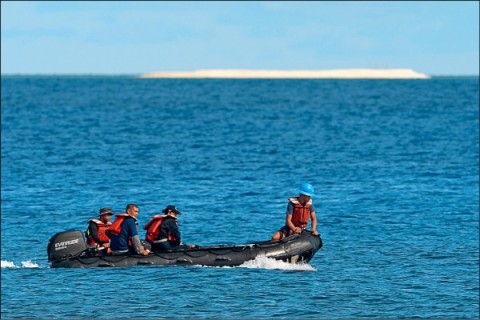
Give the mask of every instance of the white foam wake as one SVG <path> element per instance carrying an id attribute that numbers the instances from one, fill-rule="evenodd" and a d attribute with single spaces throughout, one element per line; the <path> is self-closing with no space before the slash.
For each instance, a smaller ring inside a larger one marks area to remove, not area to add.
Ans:
<path id="1" fill-rule="evenodd" d="M 9 261 L 7 261 L 1 260 L 1 268 L 17 268 L 13 262 Z"/>
<path id="2" fill-rule="evenodd" d="M 253 260 L 247 261 L 238 267 L 249 268 L 272 269 L 282 270 L 303 271 L 317 271 L 316 269 L 307 263 L 297 263 L 297 264 L 280 261 L 272 258 L 262 257 L 258 257 Z M 30 259 L 26 261 L 22 261 L 21 264 L 23 268 L 41 268 L 38 264 L 31 261 Z M 5 260 L 1 260 L 1 268 L 19 268 L 21 267 L 14 264 L 16 263 L 9 261 Z"/>
<path id="3" fill-rule="evenodd" d="M 317 271 L 316 269 L 307 263 L 299 263 L 295 264 L 293 263 L 289 263 L 273 259 L 273 258 L 262 257 L 258 257 L 253 260 L 247 261 L 238 267 L 251 268 L 274 269 L 282 270 L 305 271 Z"/>
<path id="4" fill-rule="evenodd" d="M 28 261 L 23 261 L 21 262 L 23 267 L 26 268 L 39 268 L 39 265 L 35 263 L 30 260 L 26 260 Z"/>
<path id="5" fill-rule="evenodd" d="M 21 263 L 23 268 L 39 268 L 40 266 L 30 260 L 26 260 L 28 261 L 22 261 Z M 15 265 L 15 263 L 10 261 L 2 260 L 1 261 L 1 268 L 20 268 L 19 266 Z"/>

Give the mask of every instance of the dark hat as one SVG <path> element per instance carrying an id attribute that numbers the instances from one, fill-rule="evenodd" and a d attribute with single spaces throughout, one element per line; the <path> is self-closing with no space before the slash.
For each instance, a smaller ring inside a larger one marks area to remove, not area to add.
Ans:
<path id="1" fill-rule="evenodd" d="M 183 213 L 179 211 L 176 207 L 177 206 L 172 205 L 168 205 L 162 212 L 166 214 L 170 211 L 171 211 L 178 215 L 182 214 Z"/>
<path id="2" fill-rule="evenodd" d="M 114 214 L 111 208 L 107 207 L 102 207 L 104 208 L 101 208 L 99 212 L 100 216 L 110 214 L 108 215 L 112 215 Z"/>

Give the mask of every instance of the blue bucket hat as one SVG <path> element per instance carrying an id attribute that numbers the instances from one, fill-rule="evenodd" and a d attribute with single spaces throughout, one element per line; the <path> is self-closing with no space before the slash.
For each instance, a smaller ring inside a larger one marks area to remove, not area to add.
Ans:
<path id="1" fill-rule="evenodd" d="M 312 185 L 308 183 L 304 182 L 303 182 L 297 190 L 297 191 L 299 194 L 303 194 L 309 196 L 313 198 L 315 194 L 314 193 L 314 189 Z"/>

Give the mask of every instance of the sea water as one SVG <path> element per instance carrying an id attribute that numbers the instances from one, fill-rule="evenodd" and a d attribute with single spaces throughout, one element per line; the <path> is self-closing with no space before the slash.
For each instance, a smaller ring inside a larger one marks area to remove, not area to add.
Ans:
<path id="1" fill-rule="evenodd" d="M 427 80 L 269 80 L 139 79 L 132 76 L 1 76 L 1 318 L 7 318 L 291 318 L 478 318 L 479 306 L 479 77 L 437 77 Z M 313 184 L 316 194 L 314 202 L 324 246 L 307 265 L 292 265 L 281 262 L 258 259 L 233 268 L 190 266 L 142 266 L 125 268 L 49 269 L 46 247 L 51 235 L 68 229 L 85 230 L 89 219 L 96 217 L 100 207 L 110 206 L 119 214 L 129 202 L 139 204 L 140 236 L 145 236 L 141 226 L 170 203 L 185 213 L 178 219 L 184 242 L 201 245 L 240 244 L 266 240 L 284 223 L 287 199 L 303 181 Z"/>

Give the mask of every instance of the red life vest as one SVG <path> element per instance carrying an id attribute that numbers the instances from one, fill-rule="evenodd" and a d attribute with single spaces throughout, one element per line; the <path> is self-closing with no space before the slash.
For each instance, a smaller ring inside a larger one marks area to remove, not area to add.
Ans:
<path id="1" fill-rule="evenodd" d="M 109 227 L 107 232 L 106 233 L 110 238 L 112 235 L 117 236 L 119 235 L 121 230 L 121 226 L 124 221 L 130 215 L 123 213 L 119 213 L 121 214 L 117 214 L 115 220 Z"/>
<path id="2" fill-rule="evenodd" d="M 147 231 L 146 236 L 146 241 L 153 243 L 154 241 L 158 240 L 159 233 L 160 227 L 164 220 L 166 216 L 164 215 L 154 215 L 150 221 L 142 228 Z M 172 233 L 168 232 L 168 238 L 166 238 L 170 241 L 175 241 L 175 238 L 170 234 Z"/>
<path id="3" fill-rule="evenodd" d="M 292 218 L 292 222 L 296 227 L 305 228 L 308 224 L 309 219 L 311 210 L 312 202 L 311 198 L 303 207 L 299 202 L 297 197 L 290 197 L 289 200 L 293 205 L 294 206 L 293 211 Z"/>
<path id="4" fill-rule="evenodd" d="M 98 236 L 101 242 L 105 243 L 109 242 L 109 238 L 106 233 L 107 230 L 111 224 L 112 223 L 108 222 L 106 224 L 101 221 L 97 219 L 91 219 L 88 223 L 92 222 L 96 224 L 98 232 Z M 95 246 L 96 244 L 95 240 L 93 238 L 90 234 L 89 229 L 87 229 L 87 244 L 91 246 Z"/>

